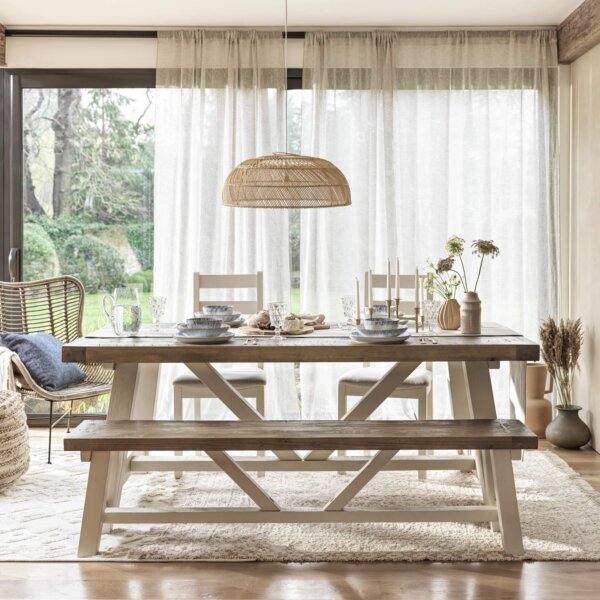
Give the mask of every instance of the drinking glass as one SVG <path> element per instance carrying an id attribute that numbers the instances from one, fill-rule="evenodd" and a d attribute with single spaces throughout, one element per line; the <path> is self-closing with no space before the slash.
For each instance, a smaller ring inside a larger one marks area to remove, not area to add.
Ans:
<path id="1" fill-rule="evenodd" d="M 160 329 L 160 318 L 164 315 L 166 303 L 166 297 L 162 296 L 154 296 L 154 295 L 149 298 L 149 304 L 152 315 L 153 323 L 153 328 L 157 333 Z"/>
<path id="2" fill-rule="evenodd" d="M 103 307 L 105 312 L 108 317 L 116 335 L 121 337 L 132 336 L 136 335 L 139 331 L 141 324 L 141 307 L 138 290 L 134 287 L 121 287 L 114 290 L 112 295 L 105 295 L 103 299 Z"/>
<path id="3" fill-rule="evenodd" d="M 285 303 L 279 302 L 272 302 L 267 306 L 271 323 L 275 328 L 275 334 L 273 340 L 276 344 L 280 343 L 283 339 L 281 335 L 281 331 L 284 319 L 287 313 L 287 307 Z"/>
<path id="4" fill-rule="evenodd" d="M 425 323 L 429 332 L 432 333 L 434 330 L 441 304 L 440 300 L 430 299 L 426 299 L 423 303 L 423 311 Z"/>
<path id="5" fill-rule="evenodd" d="M 346 320 L 342 327 L 345 329 L 352 329 L 353 324 L 356 317 L 356 299 L 355 295 L 345 295 L 341 297 L 342 302 L 343 310 Z"/>

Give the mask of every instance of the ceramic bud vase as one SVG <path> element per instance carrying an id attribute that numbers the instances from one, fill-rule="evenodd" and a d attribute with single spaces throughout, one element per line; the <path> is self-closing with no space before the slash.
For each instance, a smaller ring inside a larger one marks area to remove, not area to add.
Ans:
<path id="1" fill-rule="evenodd" d="M 481 302 L 477 293 L 475 292 L 466 292 L 461 302 L 460 314 L 461 330 L 461 334 L 481 334 Z"/>
<path id="2" fill-rule="evenodd" d="M 588 427 L 580 418 L 578 414 L 582 407 L 575 405 L 563 406 L 565 405 L 556 405 L 558 413 L 554 420 L 550 423 L 546 429 L 546 437 L 552 444 L 561 448 L 570 449 L 576 449 L 581 447 L 588 443 L 591 437 L 590 431 Z"/>
<path id="3" fill-rule="evenodd" d="M 461 323 L 460 305 L 456 299 L 446 299 L 441 306 L 438 315 L 438 325 L 443 330 L 455 330 L 459 328 Z"/>
<path id="4" fill-rule="evenodd" d="M 527 364 L 526 377 L 526 415 L 525 424 L 541 439 L 545 438 L 545 430 L 552 420 L 552 403 L 544 396 L 552 392 L 553 384 L 553 380 L 548 377 L 547 366 L 542 363 L 533 363 Z"/>

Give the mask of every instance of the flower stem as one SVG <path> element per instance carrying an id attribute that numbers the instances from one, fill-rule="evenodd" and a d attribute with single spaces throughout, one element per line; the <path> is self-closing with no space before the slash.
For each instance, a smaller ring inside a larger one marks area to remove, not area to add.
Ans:
<path id="1" fill-rule="evenodd" d="M 468 292 L 468 288 L 466 272 L 464 264 L 461 255 L 458 255 L 462 268 L 464 277 L 463 288 L 465 293 L 467 293 Z"/>
<path id="2" fill-rule="evenodd" d="M 484 256 L 482 255 L 480 263 L 477 277 L 474 289 L 473 291 L 476 292 L 477 290 L 478 281 L 479 281 L 482 269 L 483 262 L 484 260 Z"/>

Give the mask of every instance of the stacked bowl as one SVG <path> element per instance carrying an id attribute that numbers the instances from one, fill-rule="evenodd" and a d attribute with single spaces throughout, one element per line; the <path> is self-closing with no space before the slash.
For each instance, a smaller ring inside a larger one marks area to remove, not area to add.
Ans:
<path id="1" fill-rule="evenodd" d="M 185 323 L 181 323 L 176 326 L 178 333 L 174 336 L 178 341 L 182 341 L 190 343 L 200 343 L 223 342 L 234 336 L 229 331 L 229 325 L 219 318 L 210 316 L 210 317 L 201 316 L 187 319 Z"/>
<path id="2" fill-rule="evenodd" d="M 202 312 L 193 314 L 197 318 L 212 318 L 221 320 L 225 324 L 231 327 L 239 327 L 244 321 L 241 317 L 241 313 L 235 310 L 235 307 L 231 305 L 206 305 L 202 307 Z"/>
<path id="3" fill-rule="evenodd" d="M 407 333 L 407 321 L 391 318 L 377 316 L 365 319 L 357 326 L 357 330 L 351 336 L 354 341 L 361 342 L 375 342 L 390 343 L 394 341 L 403 341 L 411 335 Z"/>

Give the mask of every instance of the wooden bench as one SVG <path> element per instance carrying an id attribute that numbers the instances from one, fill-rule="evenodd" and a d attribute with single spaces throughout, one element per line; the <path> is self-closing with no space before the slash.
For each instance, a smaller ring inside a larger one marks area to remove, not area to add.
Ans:
<path id="1" fill-rule="evenodd" d="M 523 553 L 522 537 L 511 460 L 511 450 L 537 449 L 537 437 L 518 420 L 488 420 L 410 421 L 260 421 L 252 422 L 230 421 L 199 422 L 187 421 L 86 421 L 64 439 L 65 450 L 80 451 L 84 460 L 91 460 L 78 555 L 89 556 L 97 553 L 103 524 L 128 523 L 187 523 L 246 522 L 250 523 L 451 521 L 499 523 L 505 552 L 516 556 Z M 110 452 L 161 451 L 204 451 L 256 504 L 257 508 L 189 508 L 159 509 L 122 508 L 105 505 Z M 422 450 L 472 450 L 489 454 L 492 467 L 491 482 L 492 494 L 484 494 L 484 505 L 396 509 L 350 509 L 345 507 L 383 467 L 401 450 Z M 280 507 L 234 459 L 228 452 L 246 450 L 373 450 L 378 451 L 322 509 Z"/>

